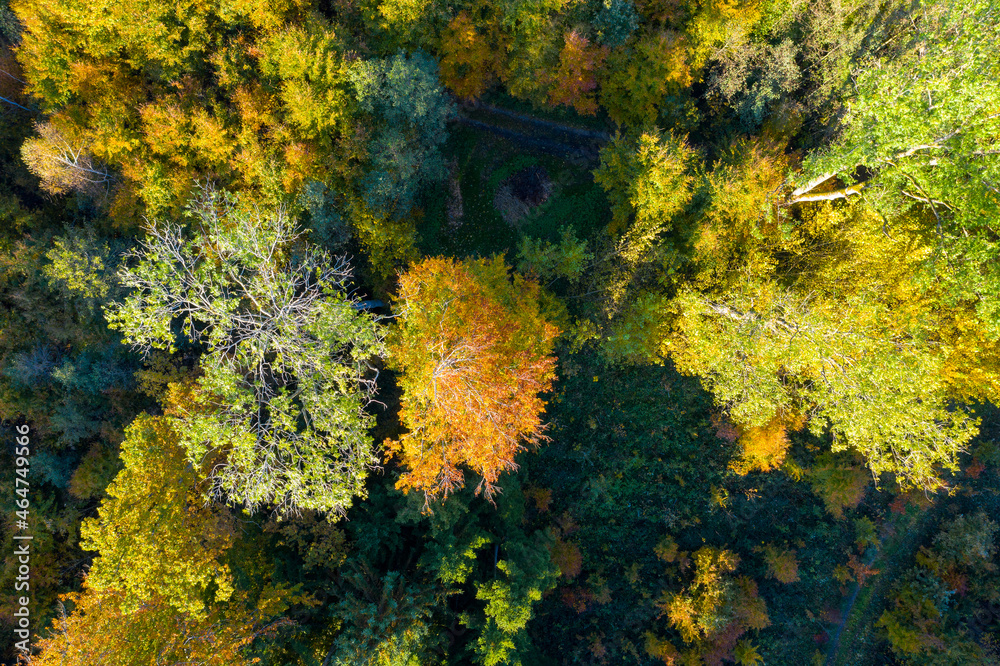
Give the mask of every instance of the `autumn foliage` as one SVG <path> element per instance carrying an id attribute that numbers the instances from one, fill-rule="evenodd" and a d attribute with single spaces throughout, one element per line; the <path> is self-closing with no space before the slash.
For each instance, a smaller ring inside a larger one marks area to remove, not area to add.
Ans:
<path id="1" fill-rule="evenodd" d="M 64 595 L 64 615 L 55 621 L 49 635 L 36 644 L 40 653 L 33 657 L 30 663 L 39 666 L 153 666 L 161 664 L 202 664 L 206 666 L 240 666 L 254 662 L 243 655 L 244 649 L 254 638 L 253 627 L 229 620 L 216 613 L 201 620 L 179 613 L 159 596 L 147 601 L 129 614 L 120 609 L 128 600 L 126 593 L 111 590 L 99 592 L 86 585 L 83 592 Z"/>
<path id="2" fill-rule="evenodd" d="M 388 454 L 399 458 L 406 470 L 397 483 L 399 489 L 424 491 L 428 497 L 446 495 L 463 484 L 462 464 L 483 477 L 477 490 L 489 497 L 494 493 L 500 473 L 515 469 L 514 456 L 528 445 L 543 440 L 541 413 L 546 403 L 538 394 L 550 390 L 556 362 L 551 352 L 558 330 L 541 317 L 538 284 L 515 275 L 511 283 L 506 266 L 500 256 L 485 260 L 460 261 L 444 258 L 429 258 L 417 264 L 399 279 L 400 323 L 389 340 L 390 365 L 400 373 L 402 421 L 410 431 L 398 439 L 385 442 Z"/>
<path id="3" fill-rule="evenodd" d="M 592 46 L 586 38 L 575 31 L 565 34 L 565 44 L 560 53 L 558 70 L 553 74 L 554 84 L 549 93 L 549 102 L 554 105 L 564 105 L 571 106 L 578 112 L 585 115 L 595 115 L 598 107 L 595 96 L 597 85 L 596 73 L 602 66 L 608 52 L 608 48 Z"/>
<path id="4" fill-rule="evenodd" d="M 764 426 L 758 427 L 736 427 L 741 456 L 730 464 L 730 468 L 741 476 L 753 471 L 770 471 L 779 467 L 785 460 L 790 444 L 787 431 L 801 429 L 804 424 L 803 420 L 794 416 L 788 417 L 777 416 Z"/>
<path id="5" fill-rule="evenodd" d="M 767 566 L 767 574 L 769 578 L 773 578 L 784 584 L 788 584 L 800 581 L 795 550 L 784 549 L 768 543 L 762 550 L 765 562 Z"/>
<path id="6" fill-rule="evenodd" d="M 478 30 L 469 15 L 463 10 L 448 25 L 442 38 L 440 70 L 443 83 L 460 98 L 475 99 L 481 95 L 495 77 L 492 64 L 494 59 L 486 37 Z"/>
<path id="7" fill-rule="evenodd" d="M 694 564 L 693 578 L 682 592 L 665 591 L 656 602 L 662 616 L 666 616 L 672 628 L 679 633 L 685 646 L 681 663 L 720 665 L 726 660 L 730 660 L 740 638 L 750 629 L 759 630 L 769 626 L 770 622 L 764 600 L 759 597 L 756 583 L 748 577 L 734 575 L 740 561 L 738 555 L 730 551 L 709 546 L 704 546 L 691 554 Z M 681 651 L 669 642 L 649 633 L 646 646 L 647 653 L 667 664 L 676 664 Z M 657 555 L 665 561 L 671 561 L 682 554 L 675 552 L 671 540 L 660 544 Z"/>

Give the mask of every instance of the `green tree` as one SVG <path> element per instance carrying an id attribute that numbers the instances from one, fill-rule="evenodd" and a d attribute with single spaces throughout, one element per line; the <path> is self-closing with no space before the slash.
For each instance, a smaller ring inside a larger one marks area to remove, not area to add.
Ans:
<path id="1" fill-rule="evenodd" d="M 200 465 L 209 455 L 222 454 L 211 475 L 214 492 L 254 510 L 270 504 L 284 511 L 300 508 L 342 512 L 363 492 L 366 473 L 375 460 L 367 430 L 373 420 L 364 410 L 375 389 L 371 360 L 382 353 L 381 333 L 374 318 L 359 310 L 346 292 L 350 271 L 345 259 L 331 260 L 301 243 L 301 233 L 284 211 L 242 210 L 232 196 L 210 192 L 190 205 L 191 237 L 186 239 L 180 227 L 170 222 L 153 224 L 146 238 L 119 275 L 123 284 L 135 290 L 125 301 L 109 308 L 110 324 L 124 333 L 126 341 L 144 348 L 175 349 L 177 325 L 188 340 L 204 345 L 197 388 L 189 403 L 178 410 L 182 440 L 190 458 Z"/>
<path id="2" fill-rule="evenodd" d="M 597 287 L 605 292 L 613 310 L 617 307 L 638 268 L 658 246 L 662 234 L 671 229 L 673 218 L 692 200 L 694 179 L 691 170 L 694 165 L 695 153 L 684 139 L 656 129 L 617 137 L 602 150 L 600 167 L 594 172 L 594 180 L 607 191 L 613 217 L 609 229 L 614 248 L 606 260 L 607 268 L 596 274 Z"/>
<path id="3" fill-rule="evenodd" d="M 445 161 L 439 150 L 447 136 L 446 124 L 454 114 L 454 107 L 444 94 L 438 79 L 438 64 L 425 53 L 419 51 L 411 55 L 398 54 L 385 60 L 360 61 L 351 66 L 350 75 L 360 107 L 376 118 L 369 140 L 370 166 L 360 183 L 361 195 L 369 208 L 398 216 L 407 214 L 413 206 L 418 187 L 423 183 L 442 179 L 446 174 Z"/>
<path id="4" fill-rule="evenodd" d="M 346 628 L 339 634 L 327 658 L 332 666 L 421 666 L 430 662 L 429 648 L 436 637 L 430 635 L 432 630 L 430 618 L 438 599 L 432 586 L 416 584 L 394 570 L 378 580 L 370 570 L 362 569 L 345 574 L 352 591 L 346 594 L 337 607 L 338 615 L 345 619 Z"/>
<path id="5" fill-rule="evenodd" d="M 917 565 L 908 570 L 894 586 L 890 606 L 876 622 L 888 640 L 894 654 L 903 664 L 929 664 L 933 666 L 979 664 L 994 666 L 998 663 L 996 656 L 973 638 L 966 629 L 968 619 L 982 603 L 995 598 L 998 588 L 995 539 L 999 526 L 982 512 L 971 516 L 962 515 L 944 524 L 929 547 L 921 547 L 916 559 Z"/>
<path id="6" fill-rule="evenodd" d="M 837 139 L 830 146 L 810 154 L 789 203 L 826 200 L 862 195 L 887 216 L 909 208 L 919 213 L 928 232 L 936 237 L 934 253 L 926 259 L 924 280 L 929 289 L 943 286 L 948 303 L 972 303 L 991 341 L 1000 339 L 1000 300 L 996 296 L 1000 282 L 1000 249 L 994 225 L 1000 208 L 1000 155 L 994 146 L 1000 131 L 1000 30 L 997 26 L 995 3 L 979 0 L 973 2 L 923 1 L 902 39 L 909 41 L 903 51 L 876 58 L 855 70 L 855 90 L 847 102 Z M 838 177 L 842 187 L 829 186 Z"/>

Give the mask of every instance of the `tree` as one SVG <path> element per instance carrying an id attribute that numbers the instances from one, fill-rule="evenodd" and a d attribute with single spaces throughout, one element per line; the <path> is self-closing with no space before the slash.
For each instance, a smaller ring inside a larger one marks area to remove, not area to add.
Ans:
<path id="1" fill-rule="evenodd" d="M 698 663 L 702 660 L 709 665 L 720 665 L 724 659 L 731 659 L 738 640 L 749 629 L 762 629 L 770 625 L 764 600 L 758 596 L 756 583 L 744 576 L 733 577 L 740 558 L 730 551 L 704 546 L 692 554 L 694 565 L 693 579 L 681 592 L 665 591 L 655 604 L 689 647 L 686 651 L 686 658 Z M 647 643 L 647 649 L 656 656 L 677 654 L 677 649 L 653 636 Z"/>
<path id="2" fill-rule="evenodd" d="M 406 214 L 418 186 L 443 172 L 437 150 L 443 140 L 450 106 L 437 81 L 436 63 L 422 52 L 382 59 L 363 59 L 347 49 L 350 38 L 301 0 L 266 3 L 232 0 L 186 5 L 179 9 L 148 0 L 129 7 L 97 0 L 82 3 L 54 0 L 43 7 L 30 1 L 13 3 L 26 31 L 18 53 L 30 91 L 50 119 L 41 128 L 56 126 L 69 145 L 43 134 L 27 142 L 24 154 L 54 188 L 78 183 L 83 175 L 93 180 L 104 163 L 118 176 L 109 212 L 119 221 L 179 212 L 190 197 L 194 181 L 209 179 L 264 204 L 274 205 L 310 181 L 318 181 L 393 213 Z M 400 3 L 394 21 L 420 8 Z"/>
<path id="3" fill-rule="evenodd" d="M 596 73 L 601 67 L 608 50 L 602 47 L 593 47 L 586 38 L 573 30 L 565 35 L 565 44 L 559 55 L 559 66 L 552 75 L 553 85 L 548 94 L 549 104 L 571 106 L 579 113 L 585 115 L 596 115 L 597 105 L 595 94 L 597 83 Z"/>
<path id="4" fill-rule="evenodd" d="M 458 465 L 465 465 L 483 477 L 478 488 L 489 498 L 495 491 L 500 472 L 515 469 L 514 455 L 525 448 L 522 442 L 537 443 L 543 439 L 541 413 L 545 403 L 538 394 L 549 390 L 554 376 L 553 342 L 559 331 L 541 317 L 538 284 L 515 275 L 512 282 L 502 258 L 461 261 L 433 257 L 414 265 L 399 279 L 400 320 L 389 341 L 390 367 L 400 372 L 401 419 L 409 431 L 399 439 L 385 442 L 389 454 L 398 456 L 407 468 L 396 487 L 424 491 L 428 498 L 447 494 L 464 483 Z"/>
<path id="5" fill-rule="evenodd" d="M 58 0 L 49 3 L 13 2 L 12 6 L 24 28 L 18 54 L 30 92 L 70 144 L 68 149 L 44 133 L 26 144 L 26 156 L 53 186 L 65 189 L 63 181 L 84 174 L 93 181 L 98 162 L 111 166 L 122 178 L 111 211 L 123 221 L 133 216 L 139 200 L 152 215 L 182 206 L 195 178 L 210 176 L 220 180 L 243 179 L 247 189 L 273 188 L 274 171 L 280 188 L 283 150 L 303 137 L 279 131 L 264 140 L 242 122 L 246 114 L 238 113 L 242 77 L 263 79 L 262 102 L 278 91 L 274 78 L 262 76 L 260 62 L 249 57 L 248 49 L 261 56 L 265 37 L 301 11 L 293 2 L 272 3 L 265 7 L 242 1 L 189 4 L 179 8 L 147 0 L 128 6 L 96 0 L 81 3 Z M 273 115 L 263 123 L 273 129 L 286 118 Z M 83 158 L 92 153 L 93 162 Z"/>
<path id="6" fill-rule="evenodd" d="M 60 194 L 70 191 L 79 191 L 95 196 L 107 189 L 114 179 L 109 170 L 95 161 L 85 147 L 74 145 L 51 121 L 41 124 L 35 123 L 37 136 L 26 141 L 22 147 L 22 156 L 30 171 L 40 178 L 42 189 L 51 194 Z"/>
<path id="7" fill-rule="evenodd" d="M 300 232 L 284 211 L 243 210 L 231 195 L 208 192 L 189 206 L 192 234 L 186 239 L 180 227 L 168 222 L 155 223 L 118 277 L 134 293 L 108 310 L 110 325 L 122 331 L 127 341 L 142 348 L 174 349 L 176 325 L 189 341 L 204 345 L 197 384 L 190 401 L 177 408 L 181 438 L 191 460 L 198 464 L 221 453 L 211 473 L 213 491 L 252 511 L 270 504 L 285 512 L 299 508 L 342 513 L 362 493 L 367 469 L 375 460 L 367 430 L 373 420 L 364 410 L 375 389 L 370 359 L 382 353 L 382 339 L 375 318 L 359 310 L 345 292 L 351 272 L 345 259 L 332 260 L 302 244 Z"/>
<path id="8" fill-rule="evenodd" d="M 545 75 L 557 65 L 559 52 L 563 44 L 563 32 L 559 28 L 559 12 L 567 6 L 566 0 L 514 0 L 498 4 L 494 11 L 495 21 L 499 23 L 497 40 L 499 49 L 506 52 L 505 57 L 499 58 L 498 69 L 501 80 L 513 96 L 540 104 L 544 104 L 549 86 L 549 77 Z"/>
<path id="9" fill-rule="evenodd" d="M 836 141 L 808 156 L 797 186 L 786 201 L 790 204 L 863 196 L 888 217 L 910 209 L 920 212 L 925 230 L 936 237 L 935 251 L 924 260 L 924 282 L 929 289 L 944 288 L 948 304 L 971 303 L 991 341 L 1000 340 L 1000 274 L 995 220 L 1000 209 L 1000 153 L 994 148 L 1000 129 L 1000 56 L 1000 31 L 997 27 L 995 3 L 984 0 L 962 3 L 924 1 L 901 38 L 906 48 L 872 60 L 855 71 L 855 90 L 847 104 Z"/>
<path id="10" fill-rule="evenodd" d="M 525 628 L 532 616 L 532 606 L 541 599 L 543 593 L 553 587 L 558 570 L 551 565 L 528 571 L 521 570 L 513 561 L 504 560 L 497 563 L 497 568 L 505 577 L 477 585 L 476 598 L 486 602 L 484 623 L 475 647 L 478 662 L 484 666 L 496 666 L 500 664 L 520 665 L 519 654 L 525 654 Z"/>
<path id="11" fill-rule="evenodd" d="M 210 506 L 200 490 L 204 479 L 189 463 L 170 418 L 141 415 L 128 429 L 120 452 L 125 467 L 107 489 L 108 498 L 100 506 L 98 519 L 86 519 L 81 526 L 83 548 L 100 552 L 90 570 L 88 580 L 91 588 L 98 592 L 110 590 L 123 592 L 123 610 L 131 612 L 154 598 L 196 618 L 205 618 L 207 601 L 226 601 L 233 593 L 232 576 L 225 561 L 235 527 L 227 511 Z"/>
<path id="12" fill-rule="evenodd" d="M 380 580 L 375 579 L 371 571 L 363 568 L 345 575 L 356 592 L 348 592 L 338 605 L 338 615 L 345 619 L 346 628 L 337 638 L 325 661 L 332 666 L 419 666 L 427 661 L 427 653 L 437 637 L 432 635 L 430 619 L 435 605 L 440 601 L 431 586 L 413 583 L 396 571 L 390 572 Z"/>
<path id="13" fill-rule="evenodd" d="M 34 644 L 39 652 L 31 658 L 31 663 L 41 666 L 91 666 L 98 664 L 109 666 L 185 666 L 192 664 L 207 666 L 241 666 L 258 663 L 245 655 L 245 649 L 256 637 L 288 622 L 280 620 L 265 625 L 267 613 L 282 612 L 284 605 L 265 602 L 259 611 L 224 612 L 217 609 L 200 619 L 179 612 L 157 595 L 140 604 L 131 613 L 122 610 L 130 601 L 126 593 L 114 590 L 97 591 L 85 583 L 82 592 L 64 594 L 63 601 L 69 604 L 71 611 L 67 614 L 64 606 L 49 635 Z"/>
<path id="14" fill-rule="evenodd" d="M 425 53 L 419 51 L 411 55 L 398 54 L 388 59 L 355 62 L 349 73 L 360 106 L 377 120 L 369 126 L 372 130 L 369 139 L 369 168 L 360 181 L 361 194 L 366 206 L 375 211 L 402 217 L 411 211 L 418 186 L 426 182 L 443 179 L 446 173 L 445 162 L 439 150 L 447 137 L 446 124 L 454 113 L 453 105 L 444 94 L 439 82 L 437 63 Z"/>
<path id="15" fill-rule="evenodd" d="M 518 245 L 518 256 L 520 260 L 517 268 L 520 272 L 535 275 L 546 281 L 564 278 L 572 284 L 579 281 L 593 258 L 586 241 L 577 239 L 573 227 L 566 226 L 560 229 L 561 239 L 558 244 L 525 236 Z"/>
<path id="16" fill-rule="evenodd" d="M 604 0 L 600 9 L 594 18 L 593 25 L 596 30 L 601 43 L 610 48 L 617 48 L 623 45 L 638 28 L 641 18 L 631 0 Z"/>
<path id="17" fill-rule="evenodd" d="M 672 30 L 652 31 L 647 30 L 622 48 L 614 50 L 609 56 L 605 70 L 608 76 L 601 83 L 599 102 L 618 125 L 641 127 L 650 126 L 655 122 L 666 94 L 679 92 L 692 84 L 693 78 L 687 55 L 687 42 L 684 35 Z"/>
<path id="18" fill-rule="evenodd" d="M 694 152 L 684 139 L 655 130 L 617 137 L 601 151 L 601 166 L 594 172 L 594 180 L 607 191 L 613 216 L 609 231 L 616 237 L 608 268 L 597 275 L 598 286 L 607 293 L 612 309 L 617 307 L 637 268 L 657 245 L 660 235 L 672 227 L 672 218 L 688 204 L 693 194 L 693 180 L 690 169 L 694 161 Z"/>
<path id="19" fill-rule="evenodd" d="M 982 512 L 971 516 L 961 515 L 943 525 L 930 546 L 921 547 L 916 557 L 916 565 L 904 573 L 893 587 L 889 608 L 885 610 L 876 625 L 883 630 L 895 656 L 904 664 L 959 665 L 985 664 L 995 666 L 998 662 L 988 643 L 970 635 L 971 620 L 985 604 L 995 602 L 998 586 L 995 539 L 999 526 Z M 986 624 L 996 622 L 987 614 Z"/>
<path id="20" fill-rule="evenodd" d="M 494 58 L 487 37 L 481 34 L 466 11 L 460 11 L 449 23 L 442 36 L 440 53 L 441 60 L 440 64 L 442 81 L 456 95 L 461 98 L 475 100 L 482 94 L 496 76 Z"/>
<path id="21" fill-rule="evenodd" d="M 693 74 L 698 77 L 713 51 L 727 39 L 737 38 L 750 32 L 762 15 L 762 3 L 758 0 L 694 0 L 688 4 L 693 14 L 684 28 L 689 40 L 689 60 Z"/>
<path id="22" fill-rule="evenodd" d="M 787 158 L 773 145 L 758 140 L 737 146 L 707 177 L 706 206 L 692 222 L 688 279 L 683 282 L 663 276 L 663 282 L 677 285 L 674 294 L 648 292 L 628 303 L 616 324 L 619 349 L 624 334 L 660 340 L 659 359 L 670 358 L 681 372 L 697 376 L 743 432 L 804 419 L 812 433 L 832 432 L 834 452 L 850 448 L 862 453 L 875 476 L 891 472 L 903 486 L 937 487 L 940 468 L 955 469 L 957 455 L 976 432 L 976 421 L 955 400 L 991 399 L 999 387 L 995 351 L 982 328 L 970 323 L 971 304 L 950 304 L 945 289 L 923 289 L 921 265 L 934 251 L 931 241 L 907 211 L 890 221 L 864 205 L 837 207 L 813 204 L 789 219 L 778 205 Z M 645 344 L 632 344 L 637 352 L 653 350 Z M 896 234 L 887 233 L 888 224 L 896 224 Z"/>
<path id="23" fill-rule="evenodd" d="M 964 412 L 952 409 L 946 384 L 942 380 L 942 360 L 934 348 L 924 347 L 911 340 L 869 335 L 856 319 L 847 327 L 840 308 L 820 302 L 810 304 L 797 294 L 775 290 L 750 288 L 731 291 L 727 300 L 717 300 L 686 290 L 675 299 L 677 340 L 672 357 L 682 371 L 699 375 L 720 404 L 726 405 L 736 422 L 752 427 L 765 427 L 774 419 L 808 408 L 810 429 L 817 434 L 828 427 L 834 433 L 834 451 L 850 447 L 863 453 L 875 476 L 891 471 L 903 485 L 935 486 L 938 465 L 955 468 L 957 454 L 976 432 L 975 424 Z M 847 306 L 885 321 L 890 316 L 870 302 L 855 301 Z"/>

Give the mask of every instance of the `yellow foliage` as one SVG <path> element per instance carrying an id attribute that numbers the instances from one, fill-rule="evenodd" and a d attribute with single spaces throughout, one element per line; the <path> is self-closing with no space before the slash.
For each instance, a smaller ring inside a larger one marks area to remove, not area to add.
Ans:
<path id="1" fill-rule="evenodd" d="M 839 520 L 843 518 L 845 509 L 857 508 L 863 498 L 871 479 L 871 474 L 860 465 L 850 460 L 844 460 L 829 454 L 823 454 L 817 464 L 807 474 L 814 491 L 823 501 L 829 513 Z"/>
<path id="2" fill-rule="evenodd" d="M 652 657 L 660 660 L 667 666 L 677 666 L 680 655 L 675 646 L 665 639 L 661 639 L 651 632 L 645 633 L 645 649 L 647 654 Z"/>
<path id="3" fill-rule="evenodd" d="M 661 560 L 668 563 L 672 563 L 684 554 L 680 553 L 678 545 L 671 536 L 667 535 L 659 542 L 654 550 L 657 557 Z"/>
<path id="4" fill-rule="evenodd" d="M 114 448 L 100 443 L 94 443 L 90 448 L 72 475 L 68 490 L 71 495 L 79 499 L 89 499 L 101 495 L 120 468 L 117 452 Z"/>
<path id="5" fill-rule="evenodd" d="M 120 455 L 125 467 L 107 489 L 108 497 L 101 505 L 98 518 L 85 520 L 81 526 L 82 546 L 99 552 L 87 579 L 96 591 L 124 591 L 123 611 L 133 612 L 145 602 L 160 597 L 179 611 L 204 618 L 208 601 L 229 599 L 233 592 L 232 575 L 224 559 L 233 539 L 233 526 L 226 509 L 210 507 L 199 489 L 201 480 L 189 463 L 169 418 L 141 415 L 127 430 Z"/>
<path id="6" fill-rule="evenodd" d="M 765 426 L 738 427 L 738 443 L 741 449 L 741 456 L 730 463 L 730 468 L 740 475 L 744 475 L 752 471 L 768 471 L 778 468 L 784 463 L 790 444 L 787 433 L 789 429 L 798 430 L 804 426 L 804 418 L 784 415 L 775 417 Z"/>
<path id="7" fill-rule="evenodd" d="M 83 592 L 64 594 L 61 608 L 73 611 L 55 618 L 48 636 L 40 639 L 35 646 L 39 652 L 31 657 L 31 664 L 38 666 L 141 666 L 156 664 L 200 664 L 204 666 L 247 666 L 258 662 L 246 659 L 244 649 L 256 636 L 255 620 L 249 617 L 225 618 L 216 613 L 199 619 L 180 613 L 158 596 L 154 596 L 130 613 L 122 613 L 121 608 L 129 604 L 128 593 L 118 590 L 98 590 L 85 581 Z"/>
<path id="8" fill-rule="evenodd" d="M 440 69 L 442 81 L 456 96 L 467 99 L 477 99 L 495 77 L 495 58 L 487 37 L 481 34 L 467 13 L 463 10 L 451 20 L 442 35 Z"/>
<path id="9" fill-rule="evenodd" d="M 373 276 L 384 285 L 389 283 L 400 269 L 418 258 L 416 222 L 421 213 L 418 208 L 404 218 L 395 218 L 365 206 L 361 201 L 355 201 L 351 209 L 350 221 L 370 263 Z"/>
<path id="10" fill-rule="evenodd" d="M 617 124 L 641 126 L 654 124 L 664 97 L 671 92 L 677 92 L 690 86 L 693 80 L 688 62 L 687 41 L 683 34 L 670 30 L 662 30 L 648 33 L 640 37 L 633 46 L 614 50 L 608 58 L 605 77 L 601 82 L 600 103 Z"/>
<path id="11" fill-rule="evenodd" d="M 689 50 L 691 69 L 699 75 L 714 49 L 728 39 L 738 39 L 749 33 L 761 16 L 761 0 L 690 0 L 689 9 L 693 15 L 686 26 L 685 31 L 691 38 Z"/>
<path id="12" fill-rule="evenodd" d="M 378 6 L 381 27 L 398 42 L 406 43 L 420 40 L 415 38 L 420 36 L 424 16 L 431 5 L 431 0 L 383 0 Z"/>

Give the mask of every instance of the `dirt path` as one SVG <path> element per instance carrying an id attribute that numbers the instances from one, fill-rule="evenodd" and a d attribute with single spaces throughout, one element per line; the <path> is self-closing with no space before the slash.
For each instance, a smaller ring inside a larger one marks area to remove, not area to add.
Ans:
<path id="1" fill-rule="evenodd" d="M 597 139 L 605 142 L 612 138 L 607 132 L 592 131 L 561 123 L 541 119 L 528 115 L 515 112 L 491 105 L 481 104 L 477 110 L 491 114 L 503 116 L 525 123 L 560 133 L 574 135 L 582 138 Z"/>
<path id="2" fill-rule="evenodd" d="M 902 530 L 884 540 L 876 553 L 866 561 L 866 565 L 879 571 L 864 585 L 856 585 L 842 612 L 843 619 L 836 629 L 827 653 L 826 666 L 859 666 L 867 663 L 869 638 L 875 629 L 875 613 L 880 613 L 884 605 L 885 597 L 892 585 L 912 562 L 913 553 L 936 524 L 946 502 L 940 502 L 909 519 Z"/>
<path id="3" fill-rule="evenodd" d="M 488 105 L 479 106 L 462 110 L 457 119 L 459 123 L 497 135 L 532 150 L 537 150 L 572 160 L 596 164 L 600 148 L 611 138 L 607 133 L 588 130 L 538 118 Z"/>

